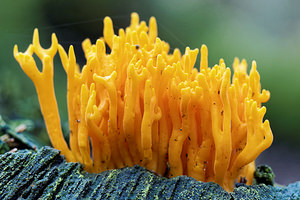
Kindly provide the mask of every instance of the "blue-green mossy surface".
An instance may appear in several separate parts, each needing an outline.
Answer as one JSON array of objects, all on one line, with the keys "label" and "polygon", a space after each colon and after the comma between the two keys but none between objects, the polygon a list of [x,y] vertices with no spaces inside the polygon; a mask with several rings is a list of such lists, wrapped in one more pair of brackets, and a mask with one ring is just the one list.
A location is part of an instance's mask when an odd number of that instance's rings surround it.
[{"label": "blue-green mossy surface", "polygon": [[158,176],[147,170],[139,166],[129,167],[117,170],[106,171],[98,174],[90,174],[83,171],[81,165],[77,163],[67,163],[62,155],[60,156],[59,151],[49,147],[43,147],[37,151],[29,150],[21,150],[15,153],[6,153],[0,156],[0,199],[300,199],[300,181],[285,187],[279,187],[267,186],[263,184],[254,186],[238,186],[232,193],[228,193],[217,184],[211,182],[207,183],[200,182],[190,177],[181,176],[170,179]]}]

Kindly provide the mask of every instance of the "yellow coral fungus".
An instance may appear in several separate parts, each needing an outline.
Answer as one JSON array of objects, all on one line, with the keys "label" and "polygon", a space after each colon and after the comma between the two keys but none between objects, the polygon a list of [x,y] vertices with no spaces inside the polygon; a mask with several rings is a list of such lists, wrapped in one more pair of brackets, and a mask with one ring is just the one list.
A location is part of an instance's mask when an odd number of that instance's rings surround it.
[{"label": "yellow coral fungus", "polygon": [[[87,171],[96,172],[138,164],[162,174],[171,177],[182,175],[187,175],[201,181],[215,181],[228,191],[233,189],[235,181],[240,177],[245,177],[251,185],[255,160],[259,154],[271,145],[273,138],[268,120],[262,121],[267,108],[260,106],[269,99],[270,93],[265,90],[261,91],[260,78],[254,61],[248,76],[246,61],[235,59],[233,65],[234,74],[231,81],[231,72],[221,58],[219,64],[209,69],[207,59],[207,47],[203,44],[201,51],[200,72],[194,66],[199,50],[187,48],[183,56],[177,48],[170,54],[168,44],[157,37],[157,27],[155,18],[150,18],[149,28],[144,21],[140,22],[137,13],[132,13],[130,26],[125,29],[120,29],[118,35],[114,33],[112,21],[108,16],[104,20],[104,37],[97,40],[96,44],[92,44],[88,38],[81,44],[88,62],[80,69],[76,62],[73,47],[70,46],[68,55],[58,43],[55,34],[52,35],[52,46],[48,49],[44,49],[40,46],[37,28],[34,32],[33,43],[24,53],[19,53],[16,45],[14,49],[14,55],[24,71],[34,82],[49,136],[54,147],[60,150],[67,160],[73,162],[78,161],[82,163]],[[70,149],[63,138],[53,84],[53,57],[58,51],[68,79],[67,95],[70,135]],[[33,58],[34,52],[43,63],[43,72],[39,71]],[[109,46],[111,53],[107,54],[105,44]]]}]

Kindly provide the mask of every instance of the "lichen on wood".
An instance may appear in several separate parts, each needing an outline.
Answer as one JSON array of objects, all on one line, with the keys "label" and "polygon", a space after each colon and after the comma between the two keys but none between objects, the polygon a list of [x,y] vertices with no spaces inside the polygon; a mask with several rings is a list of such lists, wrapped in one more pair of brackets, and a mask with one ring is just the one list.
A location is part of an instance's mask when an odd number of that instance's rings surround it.
[{"label": "lichen on wood", "polygon": [[220,186],[214,182],[205,183],[186,176],[178,176],[170,179],[157,175],[146,169],[140,166],[128,167],[120,169],[109,170],[98,174],[91,174],[82,170],[82,165],[78,163],[68,163],[58,150],[48,147],[44,147],[36,151],[30,150],[20,150],[14,153],[9,152],[0,156],[0,198],[5,200],[22,198],[23,199],[226,199],[230,200],[235,199],[300,199],[300,181],[285,187],[279,187],[267,186],[263,184],[251,186],[243,185],[235,188],[233,192],[228,193]]}]

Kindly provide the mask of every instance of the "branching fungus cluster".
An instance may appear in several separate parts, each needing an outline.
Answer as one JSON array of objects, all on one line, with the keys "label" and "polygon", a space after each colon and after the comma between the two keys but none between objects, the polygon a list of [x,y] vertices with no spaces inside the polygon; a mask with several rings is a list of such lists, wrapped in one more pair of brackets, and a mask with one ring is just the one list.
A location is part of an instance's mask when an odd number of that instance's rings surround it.
[{"label": "branching fungus cluster", "polygon": [[[231,80],[231,70],[225,66],[223,59],[212,68],[208,68],[207,47],[203,44],[201,51],[200,72],[194,67],[199,49],[192,50],[187,47],[183,56],[177,48],[171,54],[168,44],[157,37],[157,26],[155,18],[150,18],[149,28],[144,21],[140,22],[137,13],[132,13],[130,26],[125,29],[119,29],[119,33],[115,36],[112,21],[108,16],[104,20],[104,37],[97,40],[95,45],[87,38],[82,44],[87,62],[81,69],[76,63],[73,47],[71,45],[67,54],[53,33],[52,44],[48,50],[40,47],[38,29],[34,31],[33,42],[24,53],[19,53],[16,45],[14,49],[14,55],[24,71],[34,82],[49,136],[54,147],[60,150],[69,162],[81,162],[87,171],[96,172],[138,164],[167,177],[187,175],[201,181],[214,181],[229,191],[233,189],[235,181],[241,176],[246,177],[250,185],[255,165],[254,161],[259,154],[271,145],[273,138],[268,120],[262,121],[267,108],[261,107],[261,103],[268,101],[270,94],[266,89],[261,91],[260,78],[254,60],[248,76],[246,61],[235,59],[233,65],[234,74]],[[53,83],[53,58],[58,52],[67,76],[67,94],[70,138],[69,147],[63,137]],[[43,64],[43,70],[39,72],[32,54],[37,55]],[[106,43],[111,52],[107,54]]]}]

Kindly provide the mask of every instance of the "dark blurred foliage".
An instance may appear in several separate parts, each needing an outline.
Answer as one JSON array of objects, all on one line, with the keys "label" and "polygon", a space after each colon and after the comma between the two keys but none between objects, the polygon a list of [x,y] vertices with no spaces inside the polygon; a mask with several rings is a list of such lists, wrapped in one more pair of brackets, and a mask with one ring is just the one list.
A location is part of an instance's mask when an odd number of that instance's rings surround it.
[{"label": "dark blurred foliage", "polygon": [[[103,22],[104,16],[110,16],[113,21],[116,33],[119,28],[124,28],[129,25],[131,12],[137,12],[142,20],[148,21],[151,16],[155,16],[158,22],[159,37],[168,42],[172,49],[179,48],[183,53],[186,46],[193,48],[200,48],[202,44],[207,44],[209,52],[209,64],[211,68],[220,58],[224,58],[227,66],[231,67],[234,57],[245,58],[248,62],[250,68],[252,60],[256,60],[261,78],[262,87],[271,91],[271,100],[265,104],[267,108],[266,119],[269,119],[274,135],[274,145],[265,154],[272,157],[272,148],[279,146],[291,146],[296,149],[300,138],[300,128],[298,124],[300,117],[300,107],[298,102],[300,98],[300,55],[300,1],[292,0],[255,0],[251,1],[229,0],[224,1],[218,0],[207,1],[201,0],[190,0],[186,1],[172,0],[161,1],[157,0],[148,1],[128,0],[105,1],[93,0],[82,1],[78,0],[26,0],[2,0],[0,10],[0,113],[8,118],[14,118],[23,117],[33,119],[40,119],[38,103],[33,85],[30,80],[22,71],[12,56],[13,44],[18,44],[20,51],[24,51],[31,42],[34,27],[39,27],[41,44],[45,47],[49,46],[52,31],[57,34],[59,42],[67,50],[70,45],[74,45],[77,60],[80,65],[84,64],[85,60],[81,47],[81,42],[86,38],[90,38],[93,43],[102,36]],[[66,77],[58,57],[56,55],[55,66],[55,80],[56,92],[63,122],[67,122],[66,93]],[[269,163],[277,174],[276,167]],[[199,58],[195,67],[199,66]]]}]

